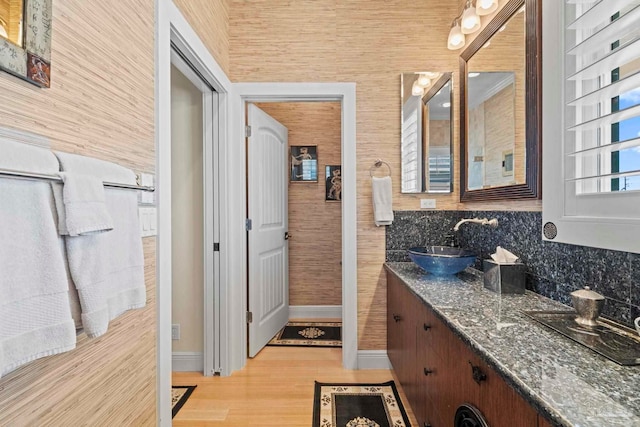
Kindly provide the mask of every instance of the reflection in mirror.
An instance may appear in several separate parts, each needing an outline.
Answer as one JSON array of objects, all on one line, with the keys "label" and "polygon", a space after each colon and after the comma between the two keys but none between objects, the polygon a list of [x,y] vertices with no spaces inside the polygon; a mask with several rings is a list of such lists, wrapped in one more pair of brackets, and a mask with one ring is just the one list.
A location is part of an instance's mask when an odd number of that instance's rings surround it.
[{"label": "reflection in mirror", "polygon": [[478,201],[541,198],[541,146],[540,139],[541,117],[540,113],[541,97],[538,88],[540,78],[541,39],[540,34],[541,0],[508,0],[499,11],[463,52],[460,59],[460,201]]},{"label": "reflection in mirror", "polygon": [[0,0],[0,36],[10,41],[19,47],[23,47],[23,27],[24,5],[23,0]]},{"label": "reflection in mirror", "polygon": [[467,137],[467,190],[472,190],[521,184],[525,184],[525,35],[524,13],[522,8],[467,62],[467,116],[468,120]]},{"label": "reflection in mirror", "polygon": [[452,107],[452,90],[451,73],[429,72],[405,73],[401,75],[402,118],[401,159],[402,193],[448,193],[452,191]]},{"label": "reflection in mirror", "polygon": [[[524,134],[519,135],[520,139],[516,142],[515,97],[515,72],[469,72],[468,87],[468,131],[467,152],[468,156],[467,189],[471,190],[522,183],[524,179],[523,166],[520,157],[524,156]],[[516,162],[519,169],[517,179],[514,174]],[[515,160],[515,152],[517,151],[519,159]]]}]

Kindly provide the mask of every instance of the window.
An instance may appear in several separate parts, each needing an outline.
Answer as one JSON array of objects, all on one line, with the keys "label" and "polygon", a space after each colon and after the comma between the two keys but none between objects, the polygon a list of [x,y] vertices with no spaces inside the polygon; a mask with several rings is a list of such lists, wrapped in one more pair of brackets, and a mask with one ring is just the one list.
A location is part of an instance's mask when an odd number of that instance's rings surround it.
[{"label": "window", "polygon": [[543,8],[543,221],[553,223],[554,227],[548,227],[546,238],[557,241],[640,253],[640,25],[640,0],[544,0]]}]

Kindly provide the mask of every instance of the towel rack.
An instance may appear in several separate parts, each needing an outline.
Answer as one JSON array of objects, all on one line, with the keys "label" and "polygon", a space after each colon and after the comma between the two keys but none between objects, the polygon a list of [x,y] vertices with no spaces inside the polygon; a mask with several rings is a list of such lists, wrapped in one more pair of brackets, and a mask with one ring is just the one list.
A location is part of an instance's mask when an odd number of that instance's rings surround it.
[{"label": "towel rack", "polygon": [[374,168],[380,168],[383,164],[386,165],[389,170],[389,175],[391,175],[391,169],[390,165],[386,162],[380,159],[377,159],[371,167],[370,170],[370,176],[373,177]]},{"label": "towel rack", "polygon": [[[4,177],[17,179],[34,180],[45,180],[58,182],[62,182],[62,178],[58,176],[12,170],[8,169],[0,169],[0,177]],[[135,185],[108,182],[104,182],[103,185],[107,187],[137,190],[151,192],[155,191],[155,187]]]}]

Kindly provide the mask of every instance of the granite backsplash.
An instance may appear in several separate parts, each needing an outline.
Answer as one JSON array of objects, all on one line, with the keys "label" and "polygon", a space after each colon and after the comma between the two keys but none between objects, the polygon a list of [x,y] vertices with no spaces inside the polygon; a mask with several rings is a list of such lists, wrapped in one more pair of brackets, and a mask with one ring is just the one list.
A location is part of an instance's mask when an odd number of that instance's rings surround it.
[{"label": "granite backsplash", "polygon": [[464,224],[456,234],[459,246],[475,251],[478,255],[475,268],[482,270],[481,260],[488,258],[498,245],[516,254],[527,267],[527,288],[542,295],[570,305],[570,292],[587,285],[607,298],[602,315],[631,327],[634,318],[640,316],[640,254],[630,253],[543,241],[541,237],[542,218],[540,212],[498,211],[395,211],[394,223],[386,228],[386,261],[410,261],[405,250],[414,246],[437,245],[448,245],[450,241],[446,235],[451,232],[454,225],[462,218],[497,218],[499,222],[497,229],[476,224]]}]

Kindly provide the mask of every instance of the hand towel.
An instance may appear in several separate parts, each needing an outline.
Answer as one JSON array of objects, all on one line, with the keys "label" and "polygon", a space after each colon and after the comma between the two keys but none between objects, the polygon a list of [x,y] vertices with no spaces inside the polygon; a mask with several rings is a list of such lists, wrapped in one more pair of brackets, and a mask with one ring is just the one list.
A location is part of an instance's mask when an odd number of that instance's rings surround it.
[{"label": "hand towel", "polygon": [[[76,334],[69,304],[68,289],[69,279],[66,272],[63,239],[58,235],[56,227],[57,218],[51,188],[48,182],[0,178],[0,377],[22,365],[38,358],[71,350],[76,345]],[[0,138],[0,168],[55,175],[58,170],[58,163],[52,152],[41,148]]]},{"label": "hand towel", "polygon": [[62,195],[60,195],[60,184],[52,183],[58,216],[58,229],[62,235],[78,236],[93,233],[109,231],[113,229],[113,221],[106,208],[103,183],[97,178],[93,176],[63,172],[59,174],[63,178]]},{"label": "hand towel", "polygon": [[[113,230],[109,232],[76,236],[66,236],[65,240],[71,276],[78,292],[82,312],[81,316],[83,329],[89,337],[98,337],[106,332],[110,321],[127,310],[143,307],[146,303],[146,292],[144,280],[144,260],[137,213],[137,193],[132,190],[105,188],[105,201],[107,210],[113,221]],[[103,181],[135,184],[135,175],[132,171],[115,164],[85,157],[63,153],[56,153],[64,172],[84,174],[88,173]]]},{"label": "hand towel", "polygon": [[372,191],[373,201],[374,221],[376,226],[391,225],[393,221],[394,217],[392,205],[392,183],[390,175],[385,177],[372,177]]}]

